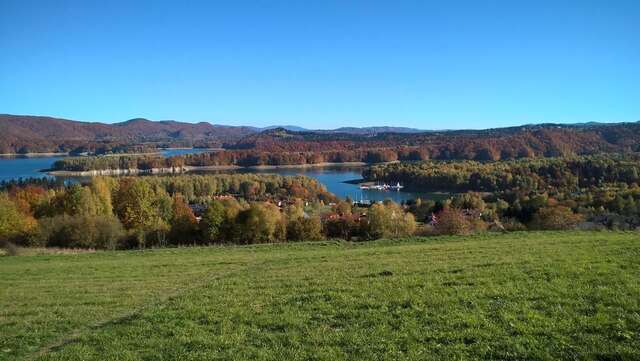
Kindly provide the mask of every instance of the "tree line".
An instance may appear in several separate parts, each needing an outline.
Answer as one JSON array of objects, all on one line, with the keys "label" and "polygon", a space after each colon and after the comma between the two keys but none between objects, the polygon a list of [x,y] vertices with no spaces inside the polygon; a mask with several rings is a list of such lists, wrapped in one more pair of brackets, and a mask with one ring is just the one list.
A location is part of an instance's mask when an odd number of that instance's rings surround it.
[{"label": "tree line", "polygon": [[188,175],[136,177],[95,177],[87,184],[69,184],[51,180],[18,181],[3,183],[0,189],[0,239],[22,245],[103,248],[136,248],[174,245],[226,243],[241,244],[338,238],[350,240],[363,240],[411,235],[462,234],[488,230],[505,231],[535,229],[572,229],[577,227],[595,229],[635,229],[640,227],[640,198],[639,157],[633,154],[621,156],[591,156],[488,162],[464,161],[457,162],[437,161],[406,162],[372,166],[363,173],[371,181],[399,181],[417,190],[429,191],[438,190],[452,193],[447,199],[438,201],[417,199],[400,205],[387,201],[367,206],[353,205],[350,200],[340,201],[312,178],[249,174]]},{"label": "tree line", "polygon": [[636,153],[623,156],[611,155],[603,155],[562,158],[542,158],[492,162],[464,161],[439,161],[405,162],[372,166],[363,171],[363,178],[372,181],[399,181],[410,188],[428,191],[454,191],[459,192],[468,191],[491,192],[511,190],[534,191],[546,190],[551,188],[572,191],[587,187],[598,186],[608,183],[624,183],[629,185],[640,181],[640,158]]},{"label": "tree line", "polygon": [[[343,234],[364,239],[369,239],[391,235],[410,235],[415,228],[413,216],[398,205],[389,203],[372,207],[367,217],[352,214],[350,203],[338,200],[313,179],[305,177],[286,177],[275,175],[225,174],[221,175],[189,175],[154,177],[95,177],[87,184],[29,183],[24,182],[7,184],[0,194],[0,241],[26,246],[114,249],[225,243],[244,244],[318,240]],[[343,227],[332,216],[339,208],[341,216],[348,214],[354,221]]]},{"label": "tree line", "polygon": [[[250,150],[224,151],[218,151],[167,157],[155,155],[126,155],[67,157],[57,161],[52,166],[52,170],[69,171],[113,170],[128,169],[147,170],[165,168],[181,168],[187,166],[197,167],[208,166],[238,166],[245,167],[270,165],[274,166],[283,165],[296,165],[330,163],[342,163],[353,162],[376,163],[394,161],[399,159],[399,152],[391,149],[372,149],[368,150],[310,152],[289,152],[279,153],[261,152]],[[401,159],[405,159],[404,153],[400,152]]]},{"label": "tree line", "polygon": [[488,162],[461,161],[457,162],[441,162],[433,161],[389,164],[370,167],[363,172],[363,177],[371,181],[400,182],[412,189],[423,191],[445,191],[453,194],[449,200],[441,202],[426,201],[410,202],[409,207],[419,221],[439,222],[438,212],[451,209],[444,214],[446,219],[457,219],[456,224],[467,224],[467,228],[496,227],[500,229],[569,229],[579,226],[593,228],[635,229],[640,226],[640,162],[637,154],[623,156],[609,155]]}]

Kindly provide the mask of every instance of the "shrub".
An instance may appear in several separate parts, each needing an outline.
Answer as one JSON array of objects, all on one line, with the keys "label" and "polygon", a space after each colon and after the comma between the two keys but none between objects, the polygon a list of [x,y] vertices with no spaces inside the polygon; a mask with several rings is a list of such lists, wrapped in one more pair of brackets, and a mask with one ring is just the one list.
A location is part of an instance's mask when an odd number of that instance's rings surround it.
[{"label": "shrub", "polygon": [[29,236],[35,227],[36,221],[32,217],[21,212],[15,203],[5,194],[0,194],[0,241],[8,242],[12,241],[24,245],[29,245]]},{"label": "shrub", "polygon": [[120,221],[115,216],[105,216],[103,217],[98,217],[94,218],[94,224],[96,233],[94,235],[94,240],[95,248],[102,249],[113,250],[117,248],[122,244],[121,242],[126,235],[124,228]]},{"label": "shrub", "polygon": [[371,207],[367,214],[367,219],[363,226],[363,232],[367,237],[372,239],[384,237],[399,237],[413,234],[416,228],[414,216],[409,213],[405,213],[401,207],[395,203],[391,202],[383,204],[376,204]]},{"label": "shrub", "polygon": [[356,236],[359,230],[358,223],[358,217],[351,214],[346,214],[344,215],[334,215],[334,217],[326,219],[324,223],[324,231],[327,237],[338,238],[344,239],[348,241],[354,236]]},{"label": "shrub", "polygon": [[240,212],[236,218],[236,228],[240,243],[248,244],[259,243],[268,243],[282,241],[286,238],[286,226],[279,209],[275,205],[268,203],[252,203],[249,208]]},{"label": "shrub", "polygon": [[17,247],[12,243],[8,241],[4,240],[0,240],[0,249],[4,249],[7,255],[11,256],[15,256],[19,254],[18,247]]},{"label": "shrub", "polygon": [[42,218],[39,223],[39,228],[36,237],[37,243],[52,247],[75,248],[90,248],[115,249],[125,234],[123,227],[117,218],[113,217],[77,216],[73,217],[66,215],[60,215],[54,217]]},{"label": "shrub", "polygon": [[436,232],[440,234],[455,235],[463,235],[472,233],[473,229],[472,223],[468,220],[463,211],[457,208],[448,207],[436,214],[437,223],[435,225]]},{"label": "shrub", "polygon": [[186,244],[193,243],[198,237],[198,223],[195,215],[182,196],[178,194],[174,197],[173,206],[173,216],[170,235],[171,240],[176,244]]},{"label": "shrub", "polygon": [[535,214],[531,223],[532,228],[550,230],[574,229],[577,225],[583,219],[582,215],[576,214],[569,208],[564,206],[557,206],[553,207],[545,207],[538,210]]},{"label": "shrub", "polygon": [[527,229],[527,227],[516,219],[514,218],[505,218],[502,222],[503,226],[506,231],[523,231]]},{"label": "shrub", "polygon": [[324,238],[322,231],[322,225],[319,217],[299,217],[289,221],[287,225],[287,239],[295,241],[309,241],[320,240]]}]

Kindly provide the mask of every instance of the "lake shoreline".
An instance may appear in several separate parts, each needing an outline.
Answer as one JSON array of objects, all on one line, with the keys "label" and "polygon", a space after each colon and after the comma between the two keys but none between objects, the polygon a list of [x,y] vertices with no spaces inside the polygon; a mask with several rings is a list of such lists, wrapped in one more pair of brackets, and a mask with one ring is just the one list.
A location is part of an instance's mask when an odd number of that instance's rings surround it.
[{"label": "lake shoreline", "polygon": [[[380,201],[386,199],[392,199],[398,203],[419,197],[423,199],[432,198],[432,195],[418,194],[422,192],[406,192],[407,188],[398,192],[385,192],[374,190],[364,190],[359,188],[358,184],[362,182],[362,171],[372,164],[361,162],[328,162],[309,164],[246,166],[234,165],[169,167],[164,165],[154,169],[130,169],[89,171],[71,170],[66,171],[58,170],[53,170],[55,161],[61,158],[41,157],[21,158],[8,158],[0,159],[0,181],[10,182],[19,179],[38,178],[47,177],[51,179],[57,177],[67,182],[85,182],[93,176],[132,176],[172,176],[205,174],[246,173],[270,173],[291,176],[301,175],[316,179],[331,192],[343,199],[365,199],[373,201]],[[437,200],[442,195],[433,195]]]},{"label": "lake shoreline", "polygon": [[307,168],[322,167],[345,166],[356,166],[360,167],[369,165],[368,163],[362,162],[324,162],[320,163],[284,165],[263,165],[242,167],[240,168],[255,169],[286,169]]},{"label": "lake shoreline", "polygon": [[221,147],[213,148],[209,148],[211,147],[205,148],[197,148],[179,147],[169,147],[165,148],[158,148],[159,151],[170,150],[188,150],[207,151],[222,151],[226,149]]},{"label": "lake shoreline", "polygon": [[23,158],[40,157],[48,157],[65,156],[69,156],[69,153],[59,152],[45,152],[43,153],[0,153],[0,157],[7,157],[7,158],[11,157],[20,158],[25,157]]},{"label": "lake shoreline", "polygon": [[126,175],[149,174],[179,174],[197,171],[219,171],[247,169],[259,170],[282,169],[300,169],[320,167],[337,167],[360,166],[366,166],[368,163],[360,162],[349,162],[339,163],[323,162],[323,163],[288,165],[265,165],[249,166],[227,165],[170,167],[164,168],[140,169],[112,169],[96,170],[78,171],[56,170],[42,170],[47,174],[53,176],[77,176],[81,177],[92,176]]},{"label": "lake shoreline", "polygon": [[0,153],[0,157],[23,157],[27,158],[34,157],[54,157],[61,156],[65,157],[70,156],[84,157],[97,156],[134,156],[138,155],[142,156],[149,155],[160,155],[163,151],[180,150],[192,150],[200,152],[212,152],[226,150],[223,148],[197,148],[175,147],[169,147],[165,148],[158,148],[154,151],[147,152],[125,153],[112,153],[96,155],[97,154],[89,154],[85,155],[83,154],[73,155],[69,152],[41,152],[19,153]]}]

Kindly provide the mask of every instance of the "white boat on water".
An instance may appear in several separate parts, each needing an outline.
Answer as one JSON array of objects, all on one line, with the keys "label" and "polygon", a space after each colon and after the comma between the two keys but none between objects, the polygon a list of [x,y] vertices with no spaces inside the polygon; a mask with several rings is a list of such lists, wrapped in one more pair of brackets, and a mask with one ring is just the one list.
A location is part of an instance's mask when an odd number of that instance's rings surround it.
[{"label": "white boat on water", "polygon": [[399,190],[405,187],[398,182],[397,181],[396,185],[389,185],[385,183],[381,184],[371,185],[360,185],[360,189],[365,190],[378,190],[382,191],[391,190]]},{"label": "white boat on water", "polygon": [[397,183],[395,186],[391,185],[393,186],[388,186],[392,189],[400,190],[401,189],[405,187],[403,186],[398,182]]}]

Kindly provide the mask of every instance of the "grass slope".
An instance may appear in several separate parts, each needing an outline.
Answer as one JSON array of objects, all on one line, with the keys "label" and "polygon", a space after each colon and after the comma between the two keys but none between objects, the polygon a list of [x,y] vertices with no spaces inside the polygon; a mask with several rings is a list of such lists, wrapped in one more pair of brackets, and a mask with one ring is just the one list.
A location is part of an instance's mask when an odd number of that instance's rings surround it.
[{"label": "grass slope", "polygon": [[0,359],[87,360],[336,360],[525,359],[529,360],[582,359],[604,360],[640,359],[640,235],[636,233],[602,233],[548,232],[382,241],[361,244],[325,243],[243,247],[220,247],[66,255],[48,255],[0,258]]}]

